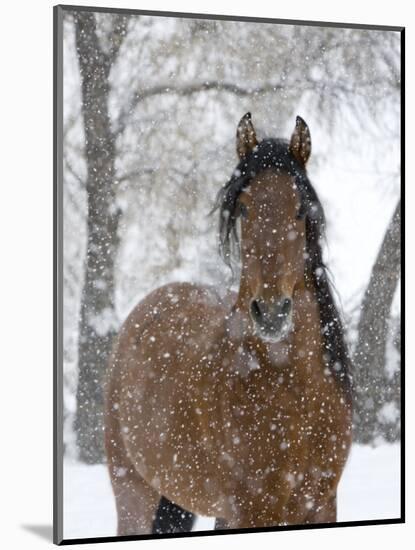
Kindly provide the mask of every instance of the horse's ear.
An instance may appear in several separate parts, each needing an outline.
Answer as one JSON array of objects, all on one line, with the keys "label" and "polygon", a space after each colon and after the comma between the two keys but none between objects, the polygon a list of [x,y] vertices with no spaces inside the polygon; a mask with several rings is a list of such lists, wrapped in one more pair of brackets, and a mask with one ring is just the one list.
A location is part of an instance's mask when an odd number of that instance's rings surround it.
[{"label": "horse's ear", "polygon": [[237,128],[236,143],[237,154],[241,160],[247,156],[258,144],[256,133],[251,120],[251,113],[247,112],[242,118],[239,123]]},{"label": "horse's ear", "polygon": [[309,129],[306,123],[301,117],[297,116],[296,119],[296,125],[290,141],[290,152],[302,166],[305,166],[310,156],[311,152],[311,137]]}]

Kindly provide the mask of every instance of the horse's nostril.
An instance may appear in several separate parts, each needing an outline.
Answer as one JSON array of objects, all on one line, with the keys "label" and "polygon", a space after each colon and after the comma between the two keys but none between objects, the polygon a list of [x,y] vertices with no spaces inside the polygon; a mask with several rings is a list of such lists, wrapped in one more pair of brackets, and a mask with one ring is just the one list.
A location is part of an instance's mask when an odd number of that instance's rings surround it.
[{"label": "horse's nostril", "polygon": [[290,311],[292,303],[292,300],[289,298],[285,298],[283,301],[282,305],[282,309],[284,313],[288,313]]},{"label": "horse's nostril", "polygon": [[261,310],[260,308],[257,300],[252,300],[251,303],[250,308],[251,306],[251,313],[254,320],[259,320],[262,316]]}]

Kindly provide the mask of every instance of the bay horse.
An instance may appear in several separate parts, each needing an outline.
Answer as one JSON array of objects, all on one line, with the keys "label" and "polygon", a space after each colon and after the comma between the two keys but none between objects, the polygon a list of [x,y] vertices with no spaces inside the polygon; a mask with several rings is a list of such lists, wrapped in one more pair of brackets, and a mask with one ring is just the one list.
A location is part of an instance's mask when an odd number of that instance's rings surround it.
[{"label": "bay horse", "polygon": [[312,149],[308,125],[298,116],[291,140],[273,139],[258,140],[249,112],[241,120],[237,129],[237,152],[240,160],[230,179],[218,194],[220,249],[228,265],[237,250],[241,267],[239,291],[221,298],[214,288],[186,283],[172,283],[155,290],[133,309],[118,334],[110,361],[105,390],[105,447],[118,518],[118,535],[190,532],[196,515],[216,517],[215,529],[236,529],[299,524],[336,522],[336,491],[351,445],[351,385],[349,361],[340,316],[335,304],[321,249],[325,223],[322,206],[306,174],[306,165]]}]

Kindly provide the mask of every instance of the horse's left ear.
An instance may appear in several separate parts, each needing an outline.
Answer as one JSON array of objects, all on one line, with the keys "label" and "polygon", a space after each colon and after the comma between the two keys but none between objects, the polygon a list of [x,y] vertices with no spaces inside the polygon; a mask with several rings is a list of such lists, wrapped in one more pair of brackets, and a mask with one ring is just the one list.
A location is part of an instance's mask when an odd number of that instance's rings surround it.
[{"label": "horse's left ear", "polygon": [[301,117],[297,116],[296,119],[296,125],[290,141],[290,152],[302,166],[305,166],[310,156],[311,152],[311,137],[309,129],[306,123]]},{"label": "horse's left ear", "polygon": [[237,154],[241,160],[247,156],[258,144],[256,134],[251,118],[251,113],[248,112],[243,116],[238,125],[237,129],[236,144]]}]

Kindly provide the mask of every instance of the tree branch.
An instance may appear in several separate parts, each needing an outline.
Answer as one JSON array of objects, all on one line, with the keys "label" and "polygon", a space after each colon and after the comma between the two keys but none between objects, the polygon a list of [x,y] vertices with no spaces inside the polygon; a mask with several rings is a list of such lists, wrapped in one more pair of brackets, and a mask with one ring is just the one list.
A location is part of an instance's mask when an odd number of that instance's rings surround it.
[{"label": "tree branch", "polygon": [[147,168],[145,169],[140,169],[125,173],[116,178],[118,182],[118,183],[122,183],[126,181],[130,180],[134,178],[138,178],[144,175],[148,175],[153,174],[157,170],[153,168]]},{"label": "tree branch", "polygon": [[[272,93],[286,89],[290,87],[286,84],[276,83],[266,83],[260,86],[254,87],[245,87],[234,83],[218,81],[209,81],[200,83],[172,85],[159,85],[138,91],[134,95],[129,104],[120,113],[116,126],[116,133],[120,134],[125,130],[130,116],[138,104],[150,98],[165,94],[173,94],[184,97],[204,92],[212,91],[230,93],[240,97],[256,96],[268,93]],[[309,77],[303,78],[299,81],[290,83],[291,87],[297,88],[301,87],[304,91],[308,90],[333,95],[355,95],[359,94],[365,96],[366,92],[365,89],[366,83],[362,83],[362,89],[357,89],[342,81],[332,82],[318,81]],[[373,82],[367,84],[373,85]]]},{"label": "tree branch", "polygon": [[126,35],[126,31],[128,23],[128,20],[126,16],[121,15],[117,14],[119,15],[114,16],[114,22],[112,31],[111,36],[111,46],[108,55],[108,61],[111,66],[116,59],[119,51]]},{"label": "tree branch", "polygon": [[129,116],[139,104],[149,98],[164,94],[165,93],[173,94],[185,97],[205,91],[212,91],[232,93],[240,97],[254,96],[266,93],[270,93],[282,90],[284,86],[280,84],[266,84],[262,86],[253,88],[245,88],[233,83],[217,81],[206,81],[208,82],[182,85],[160,85],[145,89],[135,93],[128,107],[121,112],[117,124],[117,132],[122,133],[126,127]]},{"label": "tree branch", "polygon": [[82,188],[85,188],[86,183],[84,179],[77,173],[69,161],[67,158],[64,159],[65,167],[68,171],[78,182]]}]

